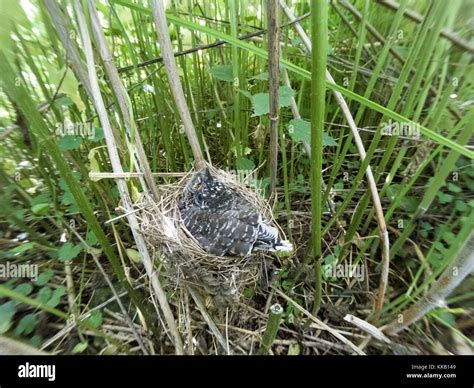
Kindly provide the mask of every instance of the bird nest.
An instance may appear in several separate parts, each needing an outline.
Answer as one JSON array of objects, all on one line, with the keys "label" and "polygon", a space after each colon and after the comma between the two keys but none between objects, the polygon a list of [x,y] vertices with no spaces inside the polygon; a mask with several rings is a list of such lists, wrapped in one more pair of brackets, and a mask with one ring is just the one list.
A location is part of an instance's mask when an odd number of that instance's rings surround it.
[{"label": "bird nest", "polygon": [[[144,195],[136,204],[139,226],[149,248],[165,267],[167,276],[175,286],[191,285],[200,287],[213,297],[216,307],[228,306],[236,303],[245,287],[256,283],[260,276],[262,253],[254,253],[247,257],[235,256],[217,256],[204,250],[186,228],[181,220],[179,203],[186,186],[199,171],[192,170],[180,180],[173,184],[160,186],[160,198],[156,200],[148,195]],[[250,203],[274,226],[281,230],[273,219],[269,205],[253,190],[242,183],[233,175],[206,164],[206,166],[213,177],[234,190],[242,196]]]}]

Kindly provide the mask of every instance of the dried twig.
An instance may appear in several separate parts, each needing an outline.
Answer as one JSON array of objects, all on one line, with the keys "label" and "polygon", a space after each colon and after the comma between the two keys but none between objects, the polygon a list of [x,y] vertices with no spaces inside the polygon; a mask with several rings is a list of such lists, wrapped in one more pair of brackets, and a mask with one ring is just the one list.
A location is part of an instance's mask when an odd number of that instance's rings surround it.
[{"label": "dried twig", "polygon": [[200,312],[210,329],[221,346],[225,349],[227,354],[231,354],[231,350],[228,347],[228,345],[222,334],[212,319],[205,306],[197,290],[190,286],[186,288],[195,302]]},{"label": "dried twig", "polygon": [[301,312],[318,325],[320,329],[328,331],[331,334],[342,342],[347,345],[357,354],[362,355],[366,354],[353,343],[346,338],[336,330],[332,328],[322,321],[317,318],[281,291],[273,286],[271,286],[275,291],[279,295],[287,301],[291,303],[295,308]]},{"label": "dried twig", "polygon": [[[133,173],[127,172],[118,173],[108,172],[89,172],[89,178],[96,180],[104,179],[108,178],[113,179],[124,179],[137,178],[144,175],[142,172],[131,172]],[[171,178],[172,177],[176,178],[180,178],[186,175],[188,173],[174,172],[166,172],[161,173],[152,173],[151,176]]]},{"label": "dried twig", "polygon": [[278,92],[279,90],[279,65],[280,53],[278,15],[278,6],[276,2],[272,0],[266,0],[267,13],[268,35],[268,47],[269,89],[269,108],[270,130],[270,196],[274,197],[276,193],[275,190],[276,186],[278,161],[278,144],[279,100]]},{"label": "dried twig", "polygon": [[[185,50],[173,53],[174,57],[178,57],[187,55],[196,52],[218,47],[226,44],[228,42],[220,40],[218,40],[210,44],[204,44]],[[237,38],[240,40],[244,40],[251,39],[258,36],[264,35],[268,30],[263,29],[254,32],[242,35]],[[149,66],[153,64],[163,62],[163,57],[156,57],[140,63],[138,63],[136,67],[139,68]],[[282,25],[281,24],[281,28],[289,26],[295,23],[305,19],[310,16],[310,13],[307,13],[289,22]],[[129,66],[123,67],[118,69],[119,73],[130,71],[136,68],[133,64]]]},{"label": "dried twig", "polygon": [[130,100],[120,78],[112,56],[107,44],[105,38],[102,28],[101,28],[94,1],[89,0],[89,12],[92,26],[99,51],[104,64],[105,70],[109,78],[120,108],[127,133],[131,141],[133,138],[136,148],[130,151],[131,153],[136,152],[139,166],[143,172],[146,183],[144,186],[145,190],[148,189],[155,198],[158,198],[158,191],[153,179],[151,171],[136,124],[132,121],[131,112],[130,114],[131,107],[129,103]]},{"label": "dried twig", "polygon": [[60,7],[59,2],[52,0],[45,0],[45,5],[51,17],[52,22],[60,39],[63,44],[67,54],[68,59],[72,62],[72,69],[82,84],[86,92],[92,101],[92,90],[89,83],[87,72],[82,62],[77,45],[70,37],[70,32],[65,24],[66,18]]},{"label": "dried twig", "polygon": [[45,356],[49,355],[48,353],[37,349],[29,345],[13,339],[2,335],[0,335],[0,356],[6,356],[6,355],[10,356],[14,355],[29,356],[33,355],[38,356]]},{"label": "dried twig", "polygon": [[390,343],[392,341],[385,336],[381,330],[367,322],[351,314],[347,314],[344,318],[344,320],[356,326],[367,333],[374,338],[386,343]]},{"label": "dried twig", "polygon": [[174,98],[189,142],[195,159],[195,164],[198,169],[204,165],[205,161],[192,119],[187,105],[181,83],[179,78],[179,74],[169,35],[165,13],[164,5],[162,1],[152,0],[152,9],[153,17],[156,27],[157,36],[161,49],[163,57],[163,62],[167,73],[171,91]]},{"label": "dried twig", "polygon": [[[77,0],[74,4],[80,28],[87,64],[89,79],[92,91],[93,101],[104,131],[110,160],[114,172],[120,173],[123,172],[115,141],[107,114],[104,102],[99,88],[91,43],[87,26],[81,3]],[[166,295],[161,285],[157,274],[154,272],[153,263],[150,257],[143,237],[139,230],[137,219],[132,212],[127,218],[138,249],[142,258],[144,266],[151,282],[152,288],[162,310],[169,329],[174,340],[175,349],[178,354],[183,354],[183,344]],[[125,180],[117,179],[117,185],[124,208],[128,210],[134,210]]]}]

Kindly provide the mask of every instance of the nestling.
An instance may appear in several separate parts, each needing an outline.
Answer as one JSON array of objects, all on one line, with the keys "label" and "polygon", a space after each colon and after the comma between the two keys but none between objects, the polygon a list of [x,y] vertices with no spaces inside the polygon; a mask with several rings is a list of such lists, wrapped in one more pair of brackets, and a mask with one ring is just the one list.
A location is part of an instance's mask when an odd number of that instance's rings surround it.
[{"label": "nestling", "polygon": [[233,188],[226,185],[217,178],[206,168],[195,175],[185,188],[179,204],[181,220],[186,228],[204,250],[217,256],[231,255],[236,256],[250,256],[255,250],[272,251],[292,251],[292,244],[286,240],[281,240],[277,229],[269,224],[258,210],[245,198]]}]

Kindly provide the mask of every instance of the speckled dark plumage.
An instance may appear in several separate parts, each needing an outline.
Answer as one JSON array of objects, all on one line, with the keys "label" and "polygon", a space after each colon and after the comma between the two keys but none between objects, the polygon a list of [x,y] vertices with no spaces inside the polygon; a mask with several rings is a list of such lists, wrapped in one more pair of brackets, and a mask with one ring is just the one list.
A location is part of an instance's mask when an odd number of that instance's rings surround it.
[{"label": "speckled dark plumage", "polygon": [[278,234],[278,230],[268,224],[258,210],[239,193],[232,188],[226,185],[213,176],[207,168],[195,175],[192,180],[186,187],[180,201],[181,220],[187,229],[199,243],[203,249],[217,256],[233,255],[238,256],[248,256],[255,250],[290,250],[292,245],[285,241],[281,241]]}]

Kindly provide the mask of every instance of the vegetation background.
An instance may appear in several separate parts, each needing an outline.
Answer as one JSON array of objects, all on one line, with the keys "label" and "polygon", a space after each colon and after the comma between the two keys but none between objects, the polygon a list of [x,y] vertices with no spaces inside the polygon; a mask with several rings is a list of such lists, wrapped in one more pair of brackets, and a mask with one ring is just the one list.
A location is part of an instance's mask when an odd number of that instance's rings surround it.
[{"label": "vegetation background", "polygon": [[[25,264],[38,271],[36,279],[5,275],[0,285],[0,339],[16,350],[21,342],[30,346],[29,352],[104,354],[253,354],[257,353],[290,354],[455,354],[472,352],[474,295],[472,284],[474,181],[472,138],[474,87],[473,1],[469,0],[337,1],[216,1],[165,0],[168,33],[191,122],[204,159],[221,169],[251,176],[246,182],[271,202],[274,216],[296,249],[291,255],[267,255],[262,261],[262,279],[245,288],[237,305],[218,313],[204,295],[198,296],[170,283],[161,255],[152,257],[155,281],[128,221],[123,216],[125,190],[135,203],[143,192],[174,182],[192,168],[196,154],[190,146],[188,127],[182,124],[182,104],[170,90],[164,45],[156,39],[160,26],[156,1],[112,0],[95,1],[1,0],[0,53],[0,265],[4,269]],[[138,173],[125,181],[92,174],[116,171],[109,139],[115,142],[116,161],[124,172]],[[269,12],[277,13],[278,30],[271,22]],[[99,91],[106,109],[100,110]],[[324,83],[326,66],[331,78]],[[111,127],[104,126],[104,113]]]}]

